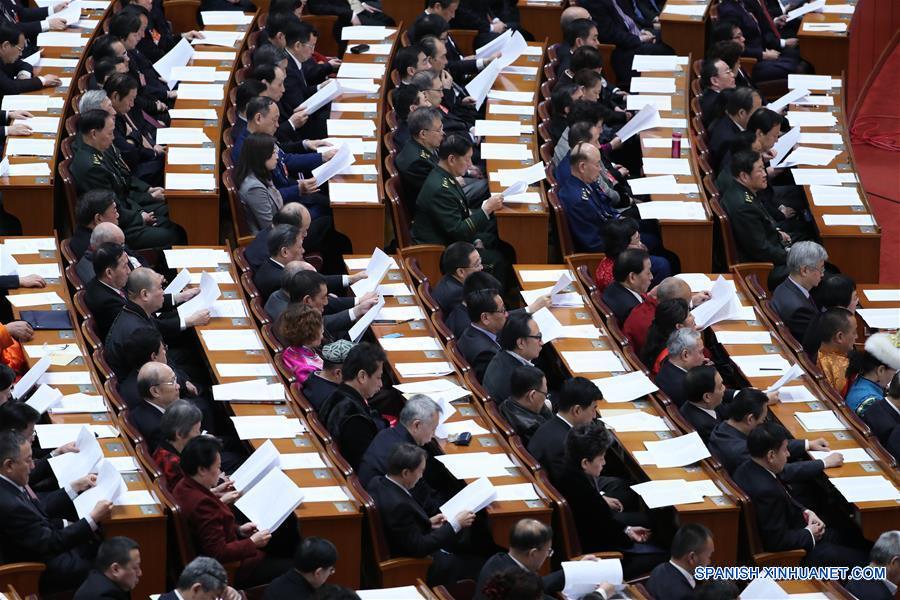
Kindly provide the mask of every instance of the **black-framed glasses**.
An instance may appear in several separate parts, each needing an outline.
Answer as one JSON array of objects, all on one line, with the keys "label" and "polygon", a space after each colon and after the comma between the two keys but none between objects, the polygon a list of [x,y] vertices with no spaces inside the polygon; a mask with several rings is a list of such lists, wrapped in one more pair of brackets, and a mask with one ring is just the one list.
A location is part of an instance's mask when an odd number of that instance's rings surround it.
[{"label": "black-framed glasses", "polygon": [[524,337],[540,340],[542,340],[542,334],[538,333],[540,334],[534,335],[529,334],[525,336]]}]

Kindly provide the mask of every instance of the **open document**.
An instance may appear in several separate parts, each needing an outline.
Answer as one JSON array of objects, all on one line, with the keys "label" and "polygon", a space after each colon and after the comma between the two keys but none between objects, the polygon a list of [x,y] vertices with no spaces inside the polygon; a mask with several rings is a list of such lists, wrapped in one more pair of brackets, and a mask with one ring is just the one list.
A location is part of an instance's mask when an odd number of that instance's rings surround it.
[{"label": "open document", "polygon": [[280,526],[303,500],[303,492],[293,481],[278,468],[274,468],[245,494],[235,502],[235,507],[243,513],[251,522],[255,523],[258,529],[273,532]]}]

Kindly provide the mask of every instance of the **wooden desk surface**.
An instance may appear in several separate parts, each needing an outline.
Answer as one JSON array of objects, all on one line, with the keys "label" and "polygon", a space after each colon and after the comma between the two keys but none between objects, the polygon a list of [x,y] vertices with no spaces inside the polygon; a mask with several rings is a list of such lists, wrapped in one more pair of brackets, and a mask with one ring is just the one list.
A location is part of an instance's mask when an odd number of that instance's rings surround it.
[{"label": "wooden desk surface", "polygon": [[[849,39],[853,32],[853,15],[812,12],[802,16],[803,21],[797,36],[800,43],[800,50],[803,57],[814,65],[817,73],[837,76],[847,72],[849,61]],[[847,25],[847,30],[843,32],[818,32],[809,30],[807,25],[820,23],[843,23]],[[826,6],[857,5],[856,0],[826,0]]]}]

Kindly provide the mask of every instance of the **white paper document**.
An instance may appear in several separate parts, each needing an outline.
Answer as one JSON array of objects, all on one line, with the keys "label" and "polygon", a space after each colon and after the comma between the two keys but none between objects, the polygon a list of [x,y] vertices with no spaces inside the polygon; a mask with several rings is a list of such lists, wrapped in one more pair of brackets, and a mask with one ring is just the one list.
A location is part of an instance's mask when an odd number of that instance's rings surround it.
[{"label": "white paper document", "polygon": [[619,414],[606,414],[610,411],[606,411],[601,415],[601,419],[609,428],[619,432],[647,432],[668,431],[670,430],[664,419],[656,415],[653,415],[643,411],[636,410],[634,411],[623,411]]},{"label": "white paper document", "polygon": [[12,396],[17,399],[23,398],[45,373],[51,364],[51,359],[49,355],[45,355],[26,372],[15,384],[12,391]]},{"label": "white paper document", "polygon": [[697,17],[702,17],[706,12],[707,7],[706,3],[696,4],[675,4],[667,3],[662,12],[666,14]]},{"label": "white paper document", "polygon": [[708,291],[713,287],[713,282],[707,275],[700,273],[680,273],[681,274],[674,276],[687,282],[692,292],[697,292]]},{"label": "white paper document", "polygon": [[785,358],[778,354],[763,354],[761,355],[732,355],[731,359],[743,373],[747,378],[758,377],[771,377],[780,376],[787,372],[792,366]]},{"label": "white paper document", "polygon": [[863,292],[867,300],[874,302],[900,302],[900,289],[864,289]]},{"label": "white paper document", "polygon": [[655,464],[661,468],[678,467],[691,465],[711,456],[709,451],[697,432],[687,434],[660,441],[647,441],[643,443],[652,456]]},{"label": "white paper document", "polygon": [[376,126],[374,120],[364,119],[327,119],[327,130],[329,136],[343,136],[354,137],[358,136],[369,137],[373,137],[376,132]]},{"label": "white paper document", "polygon": [[717,330],[715,335],[718,342],[724,345],[744,345],[767,344],[772,344],[771,334],[767,331],[737,331]]},{"label": "white paper document", "polygon": [[78,495],[73,501],[77,513],[80,518],[85,518],[94,508],[98,501],[107,500],[114,503],[119,496],[127,492],[127,487],[118,470],[111,464],[104,460],[100,460],[98,469],[96,485]]},{"label": "white paper document", "polygon": [[63,486],[92,472],[97,463],[103,459],[103,452],[93,433],[86,427],[82,427],[76,439],[77,452],[69,452],[55,457],[51,456],[48,461],[57,481]]},{"label": "white paper document", "polygon": [[273,415],[271,416],[249,416],[231,417],[240,439],[248,440],[255,439],[271,439],[292,438],[304,432],[305,428],[299,419],[286,417],[282,415]]},{"label": "white paper document", "polygon": [[157,144],[164,145],[182,145],[195,146],[212,142],[205,133],[202,128],[186,127],[168,127],[157,129]]},{"label": "white paper document", "polygon": [[56,139],[47,139],[15,137],[11,137],[7,141],[5,153],[8,156],[44,156],[49,157],[54,155]]},{"label": "white paper document", "polygon": [[749,584],[740,595],[741,600],[778,600],[790,598],[788,593],[774,580],[769,578],[758,577]]},{"label": "white paper document", "polygon": [[375,320],[380,321],[402,322],[425,319],[425,315],[418,306],[398,306],[396,307],[384,307],[377,311]]},{"label": "white paper document", "polygon": [[45,383],[51,385],[87,385],[92,383],[90,371],[59,371],[57,372],[47,372],[38,379],[38,383]]},{"label": "white paper document", "polygon": [[675,177],[672,175],[662,175],[656,176],[639,178],[628,180],[634,195],[666,194],[670,194],[677,184]]},{"label": "white paper document", "polygon": [[675,479],[673,480],[654,480],[631,486],[632,490],[639,494],[646,505],[651,509],[666,506],[704,502],[703,488],[688,485],[687,481],[683,479]]},{"label": "white paper document", "polygon": [[297,453],[279,454],[279,465],[282,470],[310,469],[327,468],[327,464],[322,459],[318,452],[295,452]]},{"label": "white paper document", "polygon": [[[408,397],[417,393],[422,393],[441,403],[443,407],[453,408],[448,402],[466,397],[470,394],[468,390],[458,385],[449,379],[433,379],[394,385],[394,389],[401,392]],[[448,417],[446,408],[442,418]]]},{"label": "white paper document", "polygon": [[803,25],[802,30],[808,32],[820,32],[843,33],[848,30],[848,24],[844,22],[831,23],[827,22],[805,22]]},{"label": "white paper document", "polygon": [[836,125],[836,118],[832,113],[828,112],[800,111],[789,111],[785,114],[793,127],[832,127]]},{"label": "white paper document", "polygon": [[0,109],[5,111],[16,110],[25,110],[37,112],[45,112],[49,109],[50,97],[46,95],[26,95],[8,95],[4,96],[0,105]]},{"label": "white paper document", "polygon": [[13,125],[18,124],[26,125],[31,128],[33,133],[58,133],[59,127],[60,117],[49,117],[38,116],[26,119],[17,119],[13,121]]},{"label": "white paper document", "polygon": [[523,126],[519,121],[505,120],[477,120],[472,131],[473,135],[481,137],[491,136],[510,137],[515,137],[523,135]]},{"label": "white paper document", "polygon": [[602,392],[604,401],[612,403],[620,403],[632,401],[657,391],[659,387],[641,371],[634,371],[626,374],[592,380]]},{"label": "white paper document", "polygon": [[[476,110],[480,110],[489,92],[500,73],[503,68],[503,63],[499,60],[493,61],[472,79],[467,83],[465,88],[475,100],[475,106]],[[528,107],[533,111],[533,107]]]},{"label": "white paper document", "polygon": [[637,205],[641,219],[680,220],[686,220],[703,221],[707,220],[707,215],[705,211],[703,202],[687,201],[663,201],[658,200],[650,202],[645,202]]},{"label": "white paper document", "polygon": [[527,270],[523,269],[518,271],[519,276],[524,283],[545,282],[556,282],[565,273],[569,273],[568,269],[549,269]]},{"label": "white paper document", "polygon": [[230,477],[236,490],[243,492],[251,488],[266,476],[270,470],[278,468],[279,460],[279,454],[271,440],[267,440],[252,453]]},{"label": "white paper document", "polygon": [[799,363],[795,363],[773,384],[766,389],[765,392],[767,394],[778,391],[786,384],[802,376],[803,374],[803,370]]},{"label": "white paper document", "polygon": [[489,430],[482,427],[474,420],[468,419],[468,420],[448,422],[450,421],[444,421],[440,423],[435,432],[435,436],[442,439],[446,439],[453,435],[457,435],[461,433],[467,432],[474,436],[479,435],[486,435],[491,434]]},{"label": "white paper document", "polygon": [[821,148],[798,146],[780,163],[785,167],[792,167],[798,165],[826,166],[832,163],[843,151]]},{"label": "white paper document", "polygon": [[691,175],[690,163],[688,159],[678,158],[649,158],[645,157],[643,160],[644,168],[644,173],[649,174],[678,175]]},{"label": "white paper document", "polygon": [[378,589],[366,590],[359,590],[355,593],[363,600],[424,600],[424,598],[416,586],[403,586],[399,587]]},{"label": "white paper document", "polygon": [[45,384],[43,384],[36,390],[26,402],[27,405],[32,407],[41,414],[45,412],[51,407],[59,404],[63,396],[61,392]]},{"label": "white paper document", "polygon": [[489,479],[482,477],[469,484],[449,500],[439,507],[440,513],[444,515],[447,519],[455,519],[458,515],[464,511],[476,513],[490,504],[496,497],[496,492],[492,484]]},{"label": "white paper document", "polygon": [[43,162],[39,163],[16,163],[10,164],[8,158],[4,158],[0,163],[0,176],[17,177],[48,177],[52,174],[49,165]]},{"label": "white paper document", "polygon": [[435,337],[421,336],[414,336],[416,337],[379,338],[379,342],[385,351],[432,351],[443,350],[440,343]]},{"label": "white paper document", "polygon": [[262,401],[266,402],[281,401],[285,399],[284,385],[279,382],[271,383],[264,379],[249,380],[212,385],[213,398],[218,401]]},{"label": "white paper document", "polygon": [[154,68],[161,78],[167,81],[169,89],[173,89],[178,83],[178,77],[172,74],[174,69],[184,67],[194,58],[195,52],[189,41],[185,39],[181,39],[178,44],[174,47],[153,65]]},{"label": "white paper document", "polygon": [[249,25],[253,19],[253,15],[247,15],[242,12],[226,10],[227,11],[201,11],[200,15],[204,26],[217,25]]},{"label": "white paper document", "polygon": [[857,447],[852,448],[837,448],[833,450],[823,451],[808,451],[813,460],[818,460],[823,459],[834,452],[839,452],[843,457],[844,463],[859,462],[868,462],[876,460],[864,449]]},{"label": "white paper document", "polygon": [[223,250],[204,248],[191,248],[189,249],[171,249],[163,250],[168,267],[173,269],[188,268],[215,268],[222,264],[230,264],[230,257],[227,251]]},{"label": "white paper document", "polygon": [[848,502],[884,501],[893,501],[900,500],[900,493],[890,480],[880,475],[875,476],[833,477],[828,480],[839,490]]},{"label": "white paper document", "polygon": [[218,285],[212,277],[205,273],[201,276],[200,289],[200,293],[177,307],[178,313],[181,319],[186,320],[192,315],[198,312],[210,309],[218,298],[222,295]]},{"label": "white paper document", "polygon": [[346,26],[341,29],[341,40],[345,41],[349,40],[358,41],[381,41],[393,35],[397,30],[382,26]]},{"label": "white paper document", "polygon": [[119,473],[126,472],[132,472],[139,471],[140,468],[135,458],[128,456],[118,456],[116,457],[105,457],[105,460],[114,466]]},{"label": "white paper document", "polygon": [[245,34],[239,31],[225,31],[203,30],[204,39],[195,39],[191,41],[192,46],[203,45],[209,45],[233,48],[238,41],[242,40]]},{"label": "white paper document", "polygon": [[400,376],[404,378],[423,377],[441,375],[445,375],[454,372],[454,368],[449,362],[443,361],[430,361],[428,362],[402,363],[398,363],[394,366]]},{"label": "white paper document", "polygon": [[863,202],[859,192],[859,188],[847,186],[810,185],[810,193],[813,204],[817,206],[862,206]]},{"label": "white paper document", "polygon": [[841,175],[836,169],[811,169],[795,168],[790,171],[797,185],[811,185],[815,184],[840,186],[843,182]]},{"label": "white paper document", "polygon": [[[20,277],[30,275],[37,275],[45,279],[55,279],[61,277],[58,263],[23,263],[18,265],[17,272]],[[47,163],[39,163],[45,166]]]},{"label": "white paper document", "polygon": [[666,95],[631,94],[627,97],[626,106],[627,110],[639,111],[646,106],[650,105],[654,107],[659,111],[672,111],[672,96]]},{"label": "white paper document", "polygon": [[534,96],[534,92],[520,91],[494,90],[489,90],[487,97],[488,99],[508,102],[523,103],[532,103]]},{"label": "white paper document", "polygon": [[829,91],[833,88],[839,88],[841,85],[841,79],[832,77],[831,75],[817,75],[795,74],[788,74],[788,89],[804,88],[811,90],[824,90]]},{"label": "white paper document", "polygon": [[869,214],[825,214],[821,216],[824,224],[828,226],[875,226],[876,222],[873,216]]},{"label": "white paper document", "polygon": [[275,468],[271,470],[253,487],[235,502],[235,507],[243,513],[249,520],[257,525],[258,529],[273,532],[285,521],[304,498],[304,493],[292,480],[279,469]]},{"label": "white paper document", "polygon": [[[60,447],[70,442],[76,441],[82,429],[85,425],[81,424],[36,424],[35,429],[40,445],[44,449],[51,449]],[[115,437],[118,433],[109,426],[88,426],[92,433],[101,437]]]},{"label": "white paper document", "polygon": [[332,203],[368,203],[375,204],[379,203],[378,189],[377,184],[371,183],[341,183],[331,182],[329,185],[329,194]]},{"label": "white paper document", "polygon": [[602,583],[606,583],[618,586],[623,583],[623,571],[620,558],[611,559],[566,561],[561,562],[561,567],[564,573],[565,586],[562,592],[565,597],[577,599],[591,593]]},{"label": "white paper document", "polygon": [[827,410],[822,411],[800,412],[793,413],[795,417],[807,432],[832,431],[846,430],[847,428],[837,417],[833,411]]},{"label": "white paper document", "polygon": [[802,132],[800,136],[800,143],[810,145],[808,144],[831,145],[843,145],[844,141],[842,135],[838,133]]},{"label": "white paper document", "polygon": [[517,501],[538,500],[540,497],[533,483],[524,483],[522,484],[513,484],[493,486],[496,493],[495,501]]},{"label": "white paper document", "polygon": [[674,56],[662,55],[658,56],[650,55],[635,55],[632,65],[632,69],[639,72],[666,71],[681,71],[688,61],[688,57],[684,56]]},{"label": "white paper document", "polygon": [[734,282],[726,279],[720,275],[710,290],[710,298],[696,307],[692,309],[691,313],[694,317],[697,329],[703,329],[719,322],[736,319],[739,315],[740,305],[736,293]]},{"label": "white paper document", "polygon": [[263,377],[276,376],[277,372],[271,363],[216,363],[215,368],[221,377]]},{"label": "white paper document", "polygon": [[48,31],[37,34],[37,45],[43,48],[50,47],[58,47],[83,48],[86,44],[89,38],[83,37],[81,33],[60,32],[52,31]]},{"label": "white paper document", "polygon": [[211,351],[254,350],[260,350],[265,349],[258,333],[254,329],[214,330],[205,329],[200,332],[202,338],[207,347]]},{"label": "white paper document", "polygon": [[360,339],[365,332],[384,309],[385,301],[384,296],[379,296],[378,300],[375,305],[354,323],[348,332],[348,337],[355,343]]},{"label": "white paper document", "polygon": [[178,95],[179,99],[190,100],[221,100],[224,96],[224,84],[218,83],[180,83],[178,91]]},{"label": "white paper document", "polygon": [[801,385],[797,386],[784,386],[779,389],[779,399],[781,403],[815,402],[818,399],[804,386]]},{"label": "white paper document", "polygon": [[492,103],[489,107],[489,114],[507,115],[528,116],[534,115],[535,109],[533,105],[495,104],[497,103]]},{"label": "white paper document", "polygon": [[375,248],[371,257],[365,268],[367,276],[352,284],[351,288],[356,296],[361,296],[369,292],[376,290],[383,280],[387,273],[395,263],[393,259],[379,248]]},{"label": "white paper document", "polygon": [[169,114],[172,120],[218,120],[218,115],[214,109],[170,109]]},{"label": "white paper document", "polygon": [[[639,132],[656,127],[660,125],[660,119],[659,112],[655,105],[649,103],[644,106],[624,125],[620,129],[617,135],[623,142]],[[637,63],[638,56],[635,56],[635,63]],[[670,58],[668,57],[652,57],[655,58]]]},{"label": "white paper document", "polygon": [[534,156],[531,148],[526,144],[494,143],[496,142],[482,142],[481,147],[481,156],[485,159],[510,160],[533,160]]},{"label": "white paper document", "polygon": [[802,5],[786,13],[788,23],[789,22],[801,17],[805,14],[820,10],[825,6],[825,0],[812,0],[814,1]]},{"label": "white paper document", "polygon": [[895,330],[900,329],[900,310],[893,308],[867,308],[865,309],[857,309],[856,313],[871,327],[877,329]]},{"label": "white paper document", "polygon": [[448,454],[435,457],[443,463],[454,476],[460,479],[470,479],[484,477],[502,477],[509,476],[507,469],[516,467],[506,454],[498,454],[483,452],[472,452],[474,453]]},{"label": "white paper document", "polygon": [[7,296],[7,299],[12,306],[19,308],[35,306],[58,304],[64,304],[64,300],[55,292],[39,292],[35,293],[12,294]]},{"label": "white paper document", "polygon": [[619,358],[613,351],[603,350],[594,350],[592,351],[563,351],[562,356],[572,372],[580,374],[586,373],[623,372],[628,371]]},{"label": "white paper document", "polygon": [[329,161],[325,162],[318,167],[312,170],[312,175],[316,178],[317,184],[321,185],[327,182],[334,176],[341,172],[355,162],[353,154],[349,146],[345,145],[339,148]]},{"label": "white paper document", "polygon": [[214,173],[165,173],[165,189],[170,190],[215,190],[216,184],[216,179]]},{"label": "white paper document", "polygon": [[527,186],[543,180],[546,176],[546,165],[541,161],[524,168],[518,169],[501,169],[496,172],[490,174],[490,181],[497,181],[503,188],[509,188],[519,183],[523,183]]},{"label": "white paper document", "polygon": [[78,393],[63,396],[57,404],[49,408],[49,412],[56,414],[87,413],[105,413],[109,410],[102,396]]},{"label": "white paper document", "polygon": [[345,62],[340,65],[337,76],[341,78],[351,79],[355,78],[368,79],[373,79],[378,80],[384,77],[387,65],[384,63],[357,63]]},{"label": "white paper document", "polygon": [[646,93],[669,94],[674,95],[676,91],[675,78],[671,77],[636,77],[631,79],[630,90],[631,94],[642,93]]},{"label": "white paper document", "polygon": [[344,112],[367,113],[373,113],[377,112],[377,103],[359,102],[333,102],[331,107],[333,112]]}]

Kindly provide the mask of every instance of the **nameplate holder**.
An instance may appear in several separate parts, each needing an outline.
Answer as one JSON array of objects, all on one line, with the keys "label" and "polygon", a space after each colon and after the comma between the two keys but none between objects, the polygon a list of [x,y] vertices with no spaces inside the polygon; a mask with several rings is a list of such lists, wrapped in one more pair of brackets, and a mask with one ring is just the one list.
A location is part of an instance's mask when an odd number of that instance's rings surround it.
[{"label": "nameplate holder", "polygon": [[64,304],[52,304],[51,306],[51,310],[56,311],[66,311],[67,309],[66,305]]},{"label": "nameplate holder", "polygon": [[[78,386],[79,392],[87,394],[96,394],[97,390],[93,384],[83,384]],[[104,418],[100,420],[105,420],[105,415],[100,413]]]},{"label": "nameplate holder", "polygon": [[292,440],[296,447],[308,447],[312,445],[311,441],[305,437],[296,437]]},{"label": "nameplate holder", "polygon": [[756,319],[752,319],[754,320],[749,320],[745,322],[749,325],[756,326],[760,325],[760,322]]},{"label": "nameplate holder", "polygon": [[122,479],[127,483],[135,483],[141,480],[137,474],[138,473],[131,472],[122,473]]},{"label": "nameplate holder", "polygon": [[771,344],[764,344],[763,347],[764,351],[768,354],[774,354],[779,352],[778,348],[775,346]]},{"label": "nameplate holder", "polygon": [[64,67],[62,70],[63,73],[73,73],[75,69],[73,68],[75,67]]},{"label": "nameplate holder", "polygon": [[524,503],[528,508],[537,509],[545,508],[546,504],[540,500],[535,500],[525,500]]},{"label": "nameplate holder", "polygon": [[487,436],[477,436],[476,438],[481,446],[486,447],[497,447],[497,442],[494,438]]},{"label": "nameplate holder", "polygon": [[363,180],[367,182],[373,182],[377,181],[377,175],[371,174],[367,174],[363,176]]},{"label": "nameplate holder", "polygon": [[364,152],[366,153],[363,153],[363,159],[366,161],[374,161],[376,157],[375,158],[375,153],[368,152]]},{"label": "nameplate holder", "polygon": [[822,410],[822,405],[818,402],[808,402],[807,404],[811,410]]},{"label": "nameplate holder", "polygon": [[636,400],[632,402],[632,403],[635,408],[640,409],[649,408],[650,405],[649,402],[641,400]]},{"label": "nameplate holder", "polygon": [[414,301],[412,297],[406,296],[398,296],[400,297],[396,297],[398,304],[409,305],[414,304]]},{"label": "nameplate holder", "polygon": [[541,57],[542,56],[536,56],[532,55],[527,57],[528,62],[534,62],[536,63],[540,61]]},{"label": "nameplate holder", "polygon": [[325,469],[314,469],[313,474],[316,479],[330,479],[330,473]]},{"label": "nameplate holder", "polygon": [[60,330],[58,333],[60,339],[74,339],[74,332],[71,330]]},{"label": "nameplate holder", "polygon": [[220,100],[211,100],[207,102],[209,102],[209,106],[218,107],[222,106],[222,101]]},{"label": "nameplate holder", "polygon": [[598,340],[591,340],[591,343],[592,347],[597,348],[606,348],[608,347],[607,343],[603,340],[602,340],[596,339]]},{"label": "nameplate holder", "polygon": [[263,352],[262,350],[254,349],[250,349],[244,351],[246,355],[251,356],[260,356],[264,353]]},{"label": "nameplate holder", "polygon": [[203,142],[201,146],[201,147],[206,148],[210,148],[214,147],[214,143],[212,142]]},{"label": "nameplate holder", "polygon": [[342,513],[355,512],[355,508],[351,503],[347,502],[335,502],[334,505],[337,510]]},{"label": "nameplate holder", "polygon": [[518,468],[514,467],[506,467],[506,470],[508,474],[508,476],[515,477],[519,477],[521,474]]},{"label": "nameplate holder", "polygon": [[156,515],[161,514],[159,508],[155,505],[140,505],[140,509],[142,514],[149,515]]},{"label": "nameplate holder", "polygon": [[871,462],[864,462],[860,464],[862,469],[867,472],[879,472],[880,470],[877,465]]},{"label": "nameplate holder", "polygon": [[46,281],[48,285],[55,285],[59,283],[60,282],[59,278],[46,278],[45,282]]},{"label": "nameplate holder", "polygon": [[699,472],[702,470],[699,466],[695,466],[692,465],[683,467],[684,471],[688,473],[694,473]]},{"label": "nameplate holder", "polygon": [[117,454],[125,453],[124,445],[120,442],[110,442],[105,444],[105,448],[111,452]]},{"label": "nameplate holder", "polygon": [[240,326],[245,327],[250,325],[248,319],[244,318],[233,318],[232,317],[231,322],[233,326]]},{"label": "nameplate holder", "polygon": [[477,415],[477,413],[473,407],[469,406],[458,407],[458,412],[463,416],[469,417],[473,417]]},{"label": "nameplate holder", "polygon": [[531,204],[532,205],[528,205],[528,211],[531,212],[535,213],[542,212],[543,208],[541,205]]},{"label": "nameplate holder", "polygon": [[844,431],[834,431],[836,432],[832,432],[835,438],[839,440],[848,440],[852,439],[849,433]]},{"label": "nameplate holder", "polygon": [[83,357],[79,356],[78,356],[69,364],[74,365],[76,365],[80,366],[85,364]]},{"label": "nameplate holder", "polygon": [[524,75],[523,77],[523,81],[535,81],[535,76],[533,75]]},{"label": "nameplate holder", "polygon": [[222,297],[228,299],[232,299],[237,298],[237,296],[236,291],[232,290],[227,290],[222,292]]},{"label": "nameplate holder", "polygon": [[436,350],[427,350],[423,352],[426,358],[433,359],[442,359],[443,355],[442,351]]},{"label": "nameplate holder", "polygon": [[843,172],[852,172],[853,170],[852,166],[850,163],[844,162],[843,163],[839,163],[837,166],[837,170]]},{"label": "nameplate holder", "polygon": [[876,228],[873,226],[860,226],[860,229],[861,233],[876,233]]},{"label": "nameplate holder", "polygon": [[713,503],[719,506],[728,506],[732,504],[726,497],[722,496],[714,496],[709,498]]},{"label": "nameplate holder", "polygon": [[658,431],[653,433],[660,439],[668,439],[672,438],[672,434],[671,431]]},{"label": "nameplate holder", "polygon": [[104,422],[108,419],[108,415],[104,413],[92,413],[91,416],[91,420],[93,421],[100,422]]},{"label": "nameplate holder", "polygon": [[425,325],[425,321],[413,321],[409,323],[409,325],[410,329],[415,330],[423,330],[426,328]]},{"label": "nameplate holder", "polygon": [[200,171],[202,172],[206,172],[213,171],[214,167],[213,165],[200,165]]},{"label": "nameplate holder", "polygon": [[290,414],[290,412],[287,406],[279,405],[280,406],[275,406],[273,412],[277,415],[282,415],[282,416]]},{"label": "nameplate holder", "polygon": [[580,311],[575,313],[576,320],[577,319],[582,320],[586,320],[590,318],[588,313]]},{"label": "nameplate holder", "polygon": [[381,56],[376,56],[374,62],[377,64],[382,64],[387,62],[387,57]]},{"label": "nameplate holder", "polygon": [[55,250],[41,250],[38,255],[42,258],[54,259],[56,258],[56,254]]}]

